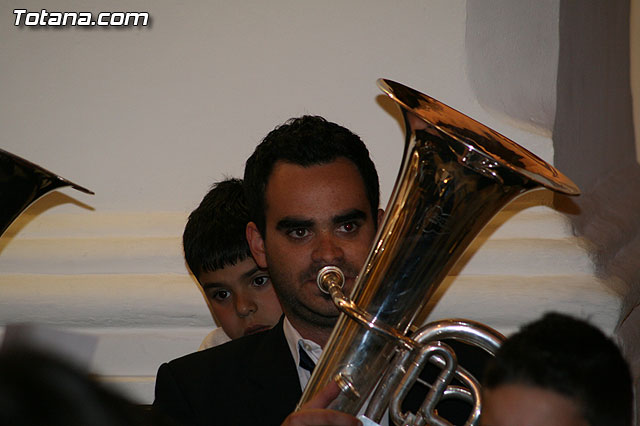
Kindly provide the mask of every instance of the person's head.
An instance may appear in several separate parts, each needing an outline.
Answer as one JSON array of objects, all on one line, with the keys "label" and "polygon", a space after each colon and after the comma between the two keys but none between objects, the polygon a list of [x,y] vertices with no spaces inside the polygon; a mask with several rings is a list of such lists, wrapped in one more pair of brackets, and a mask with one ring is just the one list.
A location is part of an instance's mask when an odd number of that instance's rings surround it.
[{"label": "person's head", "polygon": [[483,382],[483,409],[481,422],[482,426],[503,426],[515,424],[525,426],[552,425],[563,426],[630,426],[632,414],[632,392],[630,370],[616,344],[595,327],[586,322],[562,314],[550,313],[539,320],[527,325],[520,331],[507,339],[487,366]]},{"label": "person's head", "polygon": [[230,179],[215,184],[195,210],[190,215],[182,237],[186,262],[201,286],[215,318],[228,336],[233,339],[271,327],[276,324],[282,313],[280,306],[266,271],[258,267],[251,256],[245,236],[245,230],[248,219],[242,181],[237,179]]},{"label": "person's head", "polygon": [[252,202],[250,213],[251,221],[247,227],[247,237],[256,262],[263,267],[268,267],[285,314],[304,337],[313,339],[322,344],[336,321],[338,312],[331,300],[319,290],[315,282],[317,271],[328,264],[342,268],[346,276],[345,291],[349,292],[373,242],[379,218],[379,186],[376,169],[363,142],[352,132],[320,117],[304,116],[287,122],[269,133],[247,161],[245,168],[245,182],[246,198]]},{"label": "person's head", "polygon": [[279,163],[286,163],[306,167],[331,163],[339,158],[345,158],[351,161],[361,176],[373,218],[378,214],[380,192],[378,175],[365,144],[358,136],[349,130],[320,116],[303,116],[298,118],[293,118],[271,131],[261,142],[247,161],[244,174],[246,197],[250,207],[250,220],[254,221],[263,236],[265,232],[265,217],[268,206],[266,198],[266,188],[274,168]]},{"label": "person's head", "polygon": [[121,395],[102,386],[90,377],[87,373],[66,361],[45,353],[24,348],[0,350],[0,425],[23,426],[44,425],[55,426],[139,426],[153,424],[167,424],[157,419],[149,419],[143,411]]}]

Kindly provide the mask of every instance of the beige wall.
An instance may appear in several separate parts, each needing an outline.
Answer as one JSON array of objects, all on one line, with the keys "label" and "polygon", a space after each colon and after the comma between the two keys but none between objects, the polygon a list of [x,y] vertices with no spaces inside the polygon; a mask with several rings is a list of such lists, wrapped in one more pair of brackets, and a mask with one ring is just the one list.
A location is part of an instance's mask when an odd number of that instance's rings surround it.
[{"label": "beige wall", "polygon": [[[186,216],[214,181],[241,174],[245,158],[268,131],[287,118],[307,113],[321,114],[354,130],[367,142],[380,173],[384,202],[390,193],[398,168],[404,135],[395,108],[376,90],[375,79],[385,77],[400,81],[445,102],[511,138],[548,161],[554,161],[554,148],[550,133],[556,104],[557,30],[558,1],[547,0],[540,7],[524,7],[531,2],[442,0],[320,2],[291,0],[234,2],[197,0],[188,2],[138,0],[90,3],[66,0],[28,2],[29,10],[149,11],[153,26],[133,29],[34,29],[13,27],[13,8],[25,7],[24,2],[9,0],[0,6],[0,80],[3,147],[97,192],[90,197],[66,188],[40,200],[0,240],[0,324],[27,320],[96,336],[99,342],[90,367],[106,381],[117,384],[142,402],[152,401],[154,373],[161,362],[194,350],[214,323],[182,260],[180,237]],[[431,302],[431,318],[465,317],[484,322],[506,333],[550,309],[590,318],[611,333],[619,316],[619,297],[593,275],[593,266],[582,239],[574,237],[563,215],[552,208],[551,194],[542,192],[520,200],[502,212],[474,244]],[[499,56],[504,42],[512,69],[495,71],[483,56]],[[496,17],[488,9],[509,17],[511,24],[496,27]],[[517,37],[525,27],[527,38]]]}]

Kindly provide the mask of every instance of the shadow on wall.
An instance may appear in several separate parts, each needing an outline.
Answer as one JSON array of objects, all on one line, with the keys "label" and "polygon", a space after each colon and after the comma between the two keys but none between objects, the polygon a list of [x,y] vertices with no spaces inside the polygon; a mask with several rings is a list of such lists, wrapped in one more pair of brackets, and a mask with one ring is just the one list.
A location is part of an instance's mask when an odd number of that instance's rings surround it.
[{"label": "shadow on wall", "polygon": [[630,79],[630,1],[613,2],[601,0],[586,3],[561,0],[560,5],[560,40],[556,116],[553,134],[555,153],[555,165],[573,178],[583,191],[583,196],[576,200],[580,208],[579,214],[569,214],[576,233],[592,242],[592,256],[599,276],[623,293],[623,308],[617,330],[617,336],[633,369],[638,392],[640,372],[640,213],[640,167],[636,160]]},{"label": "shadow on wall", "polygon": [[[581,213],[570,215],[576,233],[589,239],[593,244],[593,260],[601,277],[613,283],[626,294],[620,325],[639,302],[640,272],[640,217],[637,213],[640,207],[640,166],[636,161],[630,86],[629,32],[629,3],[598,0],[585,5],[562,0],[560,12],[560,58],[558,74],[557,114],[554,129],[555,164],[573,178],[583,190],[583,196],[576,200]],[[563,200],[558,197],[557,204],[563,206]]]}]

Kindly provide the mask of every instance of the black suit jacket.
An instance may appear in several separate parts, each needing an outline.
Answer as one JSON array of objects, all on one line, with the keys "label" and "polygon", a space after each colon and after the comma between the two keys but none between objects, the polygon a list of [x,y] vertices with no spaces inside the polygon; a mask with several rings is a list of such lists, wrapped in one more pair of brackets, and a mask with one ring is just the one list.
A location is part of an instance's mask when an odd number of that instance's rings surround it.
[{"label": "black suit jacket", "polygon": [[[294,409],[302,394],[296,367],[284,335],[282,318],[273,329],[229,342],[223,345],[182,357],[162,365],[157,373],[154,410],[181,426],[206,426],[279,425]],[[489,356],[479,348],[452,341],[446,341],[456,350],[460,362],[478,378]],[[464,424],[470,411],[470,406],[458,400],[447,400],[438,405],[439,413],[455,425]],[[403,410],[415,411],[421,404],[428,389],[418,384],[412,388],[403,404]],[[433,381],[439,370],[432,366],[427,366],[421,377],[429,382]]]},{"label": "black suit jacket", "polygon": [[154,410],[183,426],[264,425],[280,425],[287,415],[292,412],[301,396],[301,390],[296,367],[285,338],[282,319],[273,329],[254,335],[244,337],[204,351],[193,353],[164,364],[159,369],[156,380]]}]

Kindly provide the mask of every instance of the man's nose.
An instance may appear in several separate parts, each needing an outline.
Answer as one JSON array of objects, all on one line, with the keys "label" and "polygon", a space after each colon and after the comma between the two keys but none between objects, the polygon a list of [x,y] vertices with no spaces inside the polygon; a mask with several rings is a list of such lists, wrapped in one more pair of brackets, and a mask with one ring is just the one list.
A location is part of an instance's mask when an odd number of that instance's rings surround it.
[{"label": "man's nose", "polygon": [[312,260],[317,263],[324,264],[335,264],[341,262],[344,258],[344,251],[337,237],[329,233],[325,234],[320,234],[317,239],[312,255]]},{"label": "man's nose", "polygon": [[235,307],[237,314],[241,317],[245,317],[257,311],[257,305],[252,297],[241,293],[237,293],[235,300]]}]

